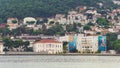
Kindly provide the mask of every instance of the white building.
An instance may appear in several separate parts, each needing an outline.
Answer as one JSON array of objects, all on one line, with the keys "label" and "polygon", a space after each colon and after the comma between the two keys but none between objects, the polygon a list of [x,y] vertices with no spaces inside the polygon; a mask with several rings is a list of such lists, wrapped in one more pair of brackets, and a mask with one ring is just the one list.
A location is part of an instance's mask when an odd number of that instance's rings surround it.
[{"label": "white building", "polygon": [[70,12],[68,16],[67,17],[67,24],[80,23],[83,25],[86,25],[84,24],[88,23],[87,20],[87,16],[84,15],[80,13],[75,12],[77,13],[73,12]]},{"label": "white building", "polygon": [[4,54],[3,49],[4,49],[3,44],[4,43],[0,42],[0,54]]},{"label": "white building", "polygon": [[67,35],[63,36],[57,37],[55,38],[61,42],[69,42],[69,36]]},{"label": "white building", "polygon": [[117,39],[120,39],[120,35],[119,36],[118,34]]},{"label": "white building", "polygon": [[8,27],[10,30],[15,29],[19,27],[18,23],[18,19],[16,18],[9,18],[8,17],[7,22]]},{"label": "white building", "polygon": [[27,26],[28,27],[33,27],[31,28],[35,27],[37,20],[35,18],[31,17],[27,17],[23,19],[23,24]]},{"label": "white building", "polygon": [[98,51],[98,36],[79,36],[79,34],[76,42],[77,46],[76,44],[78,52],[85,53],[92,53],[93,52],[94,53]]},{"label": "white building", "polygon": [[36,52],[43,53],[46,54],[44,53],[51,54],[62,53],[63,51],[63,43],[60,42],[54,39],[43,39],[39,41],[38,41],[33,44],[33,51]]}]

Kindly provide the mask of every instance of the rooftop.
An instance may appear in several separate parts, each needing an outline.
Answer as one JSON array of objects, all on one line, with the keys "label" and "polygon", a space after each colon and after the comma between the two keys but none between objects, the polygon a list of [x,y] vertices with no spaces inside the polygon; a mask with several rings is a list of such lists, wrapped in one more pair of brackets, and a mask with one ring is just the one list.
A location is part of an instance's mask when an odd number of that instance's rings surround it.
[{"label": "rooftop", "polygon": [[36,42],[34,43],[62,43],[54,39],[42,39]]}]

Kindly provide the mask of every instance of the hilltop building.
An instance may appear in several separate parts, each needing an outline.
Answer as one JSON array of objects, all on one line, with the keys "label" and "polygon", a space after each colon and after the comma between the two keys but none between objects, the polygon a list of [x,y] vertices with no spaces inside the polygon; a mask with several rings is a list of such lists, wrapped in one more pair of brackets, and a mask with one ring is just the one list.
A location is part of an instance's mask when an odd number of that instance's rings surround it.
[{"label": "hilltop building", "polygon": [[23,25],[26,25],[26,27],[33,28],[35,27],[37,20],[35,18],[31,17],[27,17],[23,19]]},{"label": "hilltop building", "polygon": [[19,27],[18,23],[18,19],[16,18],[9,18],[8,17],[7,22],[8,27],[10,30],[15,29]]}]

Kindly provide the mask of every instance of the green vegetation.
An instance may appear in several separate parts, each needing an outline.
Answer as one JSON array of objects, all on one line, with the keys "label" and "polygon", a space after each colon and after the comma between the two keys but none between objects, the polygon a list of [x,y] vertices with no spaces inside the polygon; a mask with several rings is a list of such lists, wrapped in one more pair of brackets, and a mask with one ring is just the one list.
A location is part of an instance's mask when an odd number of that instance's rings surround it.
[{"label": "green vegetation", "polygon": [[24,49],[24,51],[25,51],[29,50],[28,45],[31,43],[29,41],[25,41],[24,43],[24,41],[20,39],[18,40],[14,40],[14,41],[9,38],[5,38],[7,37],[3,38],[4,46],[5,46],[5,50],[9,51],[14,49],[15,48]]},{"label": "green vegetation", "polygon": [[95,24],[91,23],[90,21],[87,25],[91,26],[95,26]]},{"label": "green vegetation", "polygon": [[54,21],[50,21],[49,25],[50,23],[50,25],[54,24]]},{"label": "green vegetation", "polygon": [[90,30],[91,29],[89,25],[85,25],[83,29],[86,30]]},{"label": "green vegetation", "polygon": [[113,6],[112,1],[113,0],[0,0],[0,23],[3,22],[5,22],[7,18],[12,17],[17,17],[18,19],[22,19],[26,17],[42,17],[47,18],[45,17],[50,17],[56,14],[65,14],[69,11],[76,8],[76,7],[81,6],[86,6],[99,8],[97,6],[98,1],[99,2],[101,2],[105,4],[104,6],[106,6],[103,8],[102,9],[106,8],[105,7],[112,8],[111,7],[112,5],[115,9],[116,6]]},{"label": "green vegetation", "polygon": [[97,24],[102,27],[105,28],[109,28],[110,24],[110,23],[107,19],[103,18],[98,18],[97,20]]},{"label": "green vegetation", "polygon": [[62,26],[63,25],[56,25],[51,27],[43,33],[45,33],[45,35],[54,35],[59,34],[60,35],[64,35],[64,30]]},{"label": "green vegetation", "polygon": [[120,39],[116,40],[112,43],[112,45],[113,49],[117,51],[117,53],[120,53]]},{"label": "green vegetation", "polygon": [[82,26],[78,23],[74,23],[72,24],[66,25],[66,31],[69,32],[77,32],[75,33],[79,32],[77,27],[78,27]]},{"label": "green vegetation", "polygon": [[113,47],[117,45],[114,44],[113,46],[113,41],[114,43],[117,39],[117,34],[115,33],[108,33],[106,34],[107,40],[107,48],[108,50],[113,49],[115,48]]},{"label": "green vegetation", "polygon": [[12,20],[12,23],[16,24],[17,22],[17,20]]},{"label": "green vegetation", "polygon": [[34,21],[27,21],[26,23],[30,24],[34,24],[36,22]]}]

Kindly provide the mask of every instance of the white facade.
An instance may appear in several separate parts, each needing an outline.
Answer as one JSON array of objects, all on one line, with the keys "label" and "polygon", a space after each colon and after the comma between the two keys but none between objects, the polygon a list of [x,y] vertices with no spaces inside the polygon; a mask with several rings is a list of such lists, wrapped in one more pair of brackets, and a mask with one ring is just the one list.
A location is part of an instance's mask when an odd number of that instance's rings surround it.
[{"label": "white facade", "polygon": [[61,36],[57,38],[55,38],[61,42],[69,42],[69,36],[67,35],[63,36]]},{"label": "white facade", "polygon": [[93,52],[94,53],[98,51],[98,36],[78,36],[76,44],[77,44],[77,48],[78,52],[82,52],[80,53],[86,52],[84,53],[88,52],[90,53]]},{"label": "white facade", "polygon": [[39,52],[39,53],[43,52],[49,54],[53,54],[62,53],[63,51],[63,43],[57,41],[52,39],[44,39],[42,40],[41,40],[37,42],[34,43],[33,48],[34,53],[35,52]]},{"label": "white facade", "polygon": [[80,24],[85,25],[87,22],[88,24],[87,20],[87,16],[84,15],[79,13],[80,14],[77,13],[75,14],[69,14],[67,17],[67,23],[69,24],[78,23],[82,23]]},{"label": "white facade", "polygon": [[120,35],[118,35],[117,38],[120,39]]},{"label": "white facade", "polygon": [[[31,17],[27,17],[23,19],[23,24],[26,25],[28,26],[26,27],[34,27],[37,21],[35,18]],[[26,22],[30,22],[33,21],[35,22],[33,24],[29,24]]]},{"label": "white facade", "polygon": [[[15,29],[19,27],[18,22],[18,19],[16,18],[9,18],[8,17],[7,22],[8,27],[10,30]],[[17,23],[13,23],[14,20],[17,21]]]},{"label": "white facade", "polygon": [[4,43],[0,42],[0,54],[4,54],[3,50],[4,46],[3,48],[3,44]]}]

